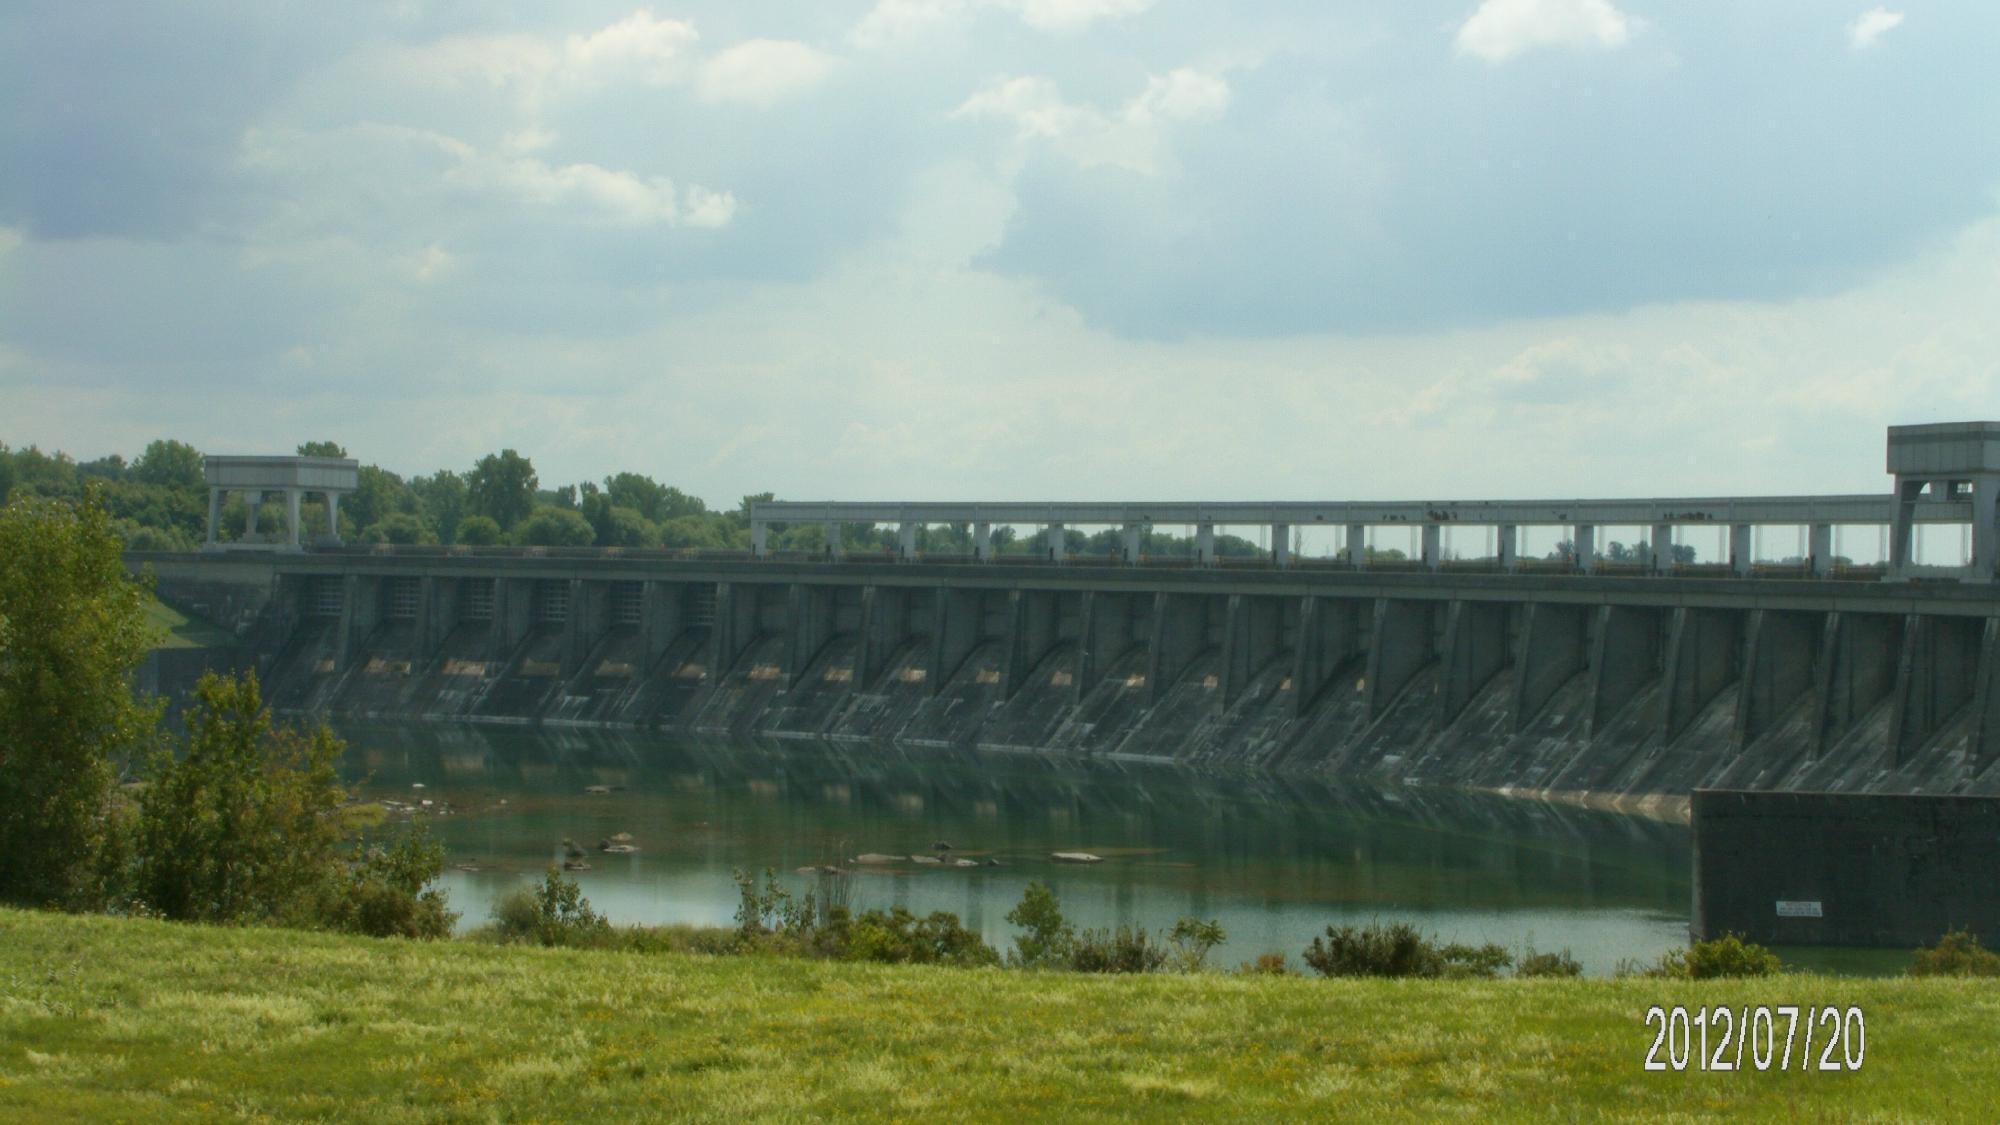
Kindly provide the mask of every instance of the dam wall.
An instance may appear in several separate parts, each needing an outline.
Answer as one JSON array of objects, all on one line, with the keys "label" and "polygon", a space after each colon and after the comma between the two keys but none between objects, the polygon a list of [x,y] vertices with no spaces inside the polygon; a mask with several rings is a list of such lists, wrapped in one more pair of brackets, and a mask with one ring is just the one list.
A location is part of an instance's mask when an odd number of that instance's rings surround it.
[{"label": "dam wall", "polygon": [[1098,758],[1139,757],[1226,768],[1244,766],[1352,780],[1434,783],[1625,802],[1684,798],[1695,789],[1987,794],[2000,792],[2000,596],[1983,584],[1519,574],[775,561],[361,552],[276,554],[251,562],[207,556],[133,556],[169,602],[199,597],[256,610],[239,626],[277,708],[351,718],[549,725],[928,747],[1010,748]]}]

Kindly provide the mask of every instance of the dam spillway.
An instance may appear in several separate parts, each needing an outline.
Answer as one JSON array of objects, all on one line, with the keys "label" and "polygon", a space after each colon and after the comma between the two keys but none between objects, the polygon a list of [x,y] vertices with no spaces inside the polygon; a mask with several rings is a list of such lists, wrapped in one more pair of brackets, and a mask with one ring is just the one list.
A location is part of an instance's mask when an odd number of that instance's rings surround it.
[{"label": "dam spillway", "polygon": [[1683,796],[1695,788],[1987,793],[1999,791],[2000,600],[1991,585],[1835,580],[1524,574],[644,558],[601,553],[353,552],[133,557],[170,601],[239,615],[274,706],[287,711],[363,718],[583,725],[705,734],[1023,749],[1610,798]]}]

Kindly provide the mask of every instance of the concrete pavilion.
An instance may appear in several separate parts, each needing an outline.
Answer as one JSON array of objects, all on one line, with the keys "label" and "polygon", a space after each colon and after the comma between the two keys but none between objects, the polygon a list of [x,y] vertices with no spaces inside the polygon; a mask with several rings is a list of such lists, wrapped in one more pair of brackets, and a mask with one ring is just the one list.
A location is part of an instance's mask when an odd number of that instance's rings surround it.
[{"label": "concrete pavilion", "polygon": [[[338,545],[338,504],[340,497],[358,488],[358,461],[354,459],[306,456],[208,456],[205,460],[205,474],[209,492],[206,549],[301,550],[300,507],[303,496],[314,494],[324,497],[327,520],[326,533],[318,542]],[[281,492],[286,495],[288,539],[283,543],[242,542],[235,544],[219,543],[218,534],[224,500],[229,492],[244,494],[247,504],[246,539],[256,534],[259,508],[268,493]]]}]

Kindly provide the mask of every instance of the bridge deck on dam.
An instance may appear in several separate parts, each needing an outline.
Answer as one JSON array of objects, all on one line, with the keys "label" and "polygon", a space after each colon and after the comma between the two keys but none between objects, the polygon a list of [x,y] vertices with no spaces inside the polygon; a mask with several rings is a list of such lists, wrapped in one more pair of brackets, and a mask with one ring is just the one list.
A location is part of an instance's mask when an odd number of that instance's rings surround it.
[{"label": "bridge deck on dam", "polygon": [[1619,798],[1683,796],[1696,787],[1919,792],[1999,792],[2000,598],[1992,585],[1816,579],[919,563],[492,553],[317,552],[304,554],[130,557],[156,575],[162,597],[241,626],[277,706],[294,711],[418,719],[592,724],[697,733],[1020,748]]}]

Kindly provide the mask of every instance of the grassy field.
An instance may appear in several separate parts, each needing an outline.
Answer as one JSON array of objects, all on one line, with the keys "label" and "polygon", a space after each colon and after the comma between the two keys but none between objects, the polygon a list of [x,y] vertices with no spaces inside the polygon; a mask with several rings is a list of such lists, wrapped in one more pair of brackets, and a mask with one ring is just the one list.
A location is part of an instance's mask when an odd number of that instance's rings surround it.
[{"label": "grassy field", "polygon": [[[1528,981],[1433,983],[1207,976],[1098,977],[840,964],[755,957],[714,958],[402,942],[0,911],[0,1120],[196,1120],[227,1116],[401,1120],[880,1117],[909,1119],[1144,1118],[1707,1118],[1726,1113],[1797,1119],[1992,1120],[2000,1091],[2000,983],[1790,977],[1756,982]],[[1859,1073],[1647,1073],[1640,1064],[1653,1036],[1642,1024],[1648,1005],[1807,1003],[1859,1004],[1867,1014],[1867,1057]]]},{"label": "grassy field", "polygon": [[185,648],[235,644],[235,638],[225,630],[209,622],[188,615],[153,598],[147,598],[145,615],[147,624],[156,635],[155,648]]}]

